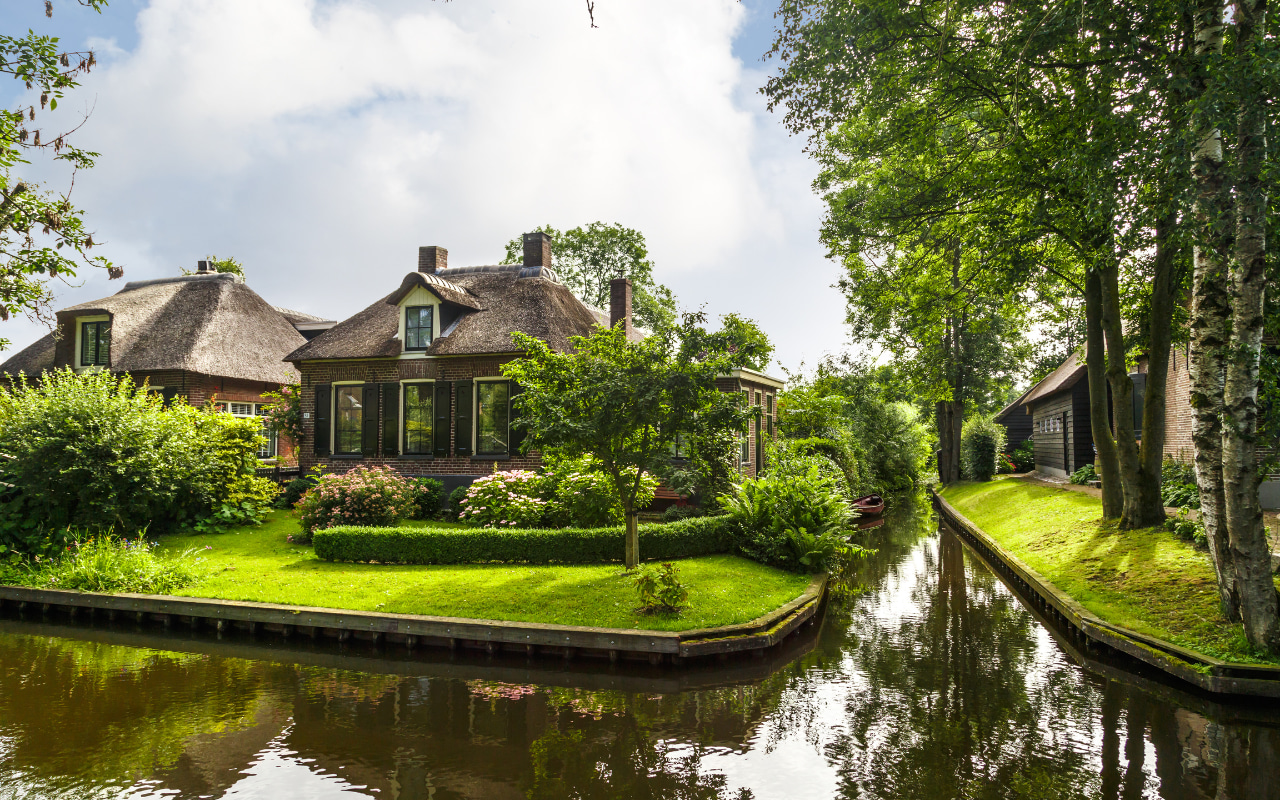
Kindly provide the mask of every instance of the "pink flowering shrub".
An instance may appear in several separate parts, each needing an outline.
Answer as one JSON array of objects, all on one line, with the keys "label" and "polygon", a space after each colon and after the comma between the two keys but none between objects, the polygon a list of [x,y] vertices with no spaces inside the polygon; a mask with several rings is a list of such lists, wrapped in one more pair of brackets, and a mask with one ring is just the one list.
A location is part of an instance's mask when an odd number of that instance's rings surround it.
[{"label": "pink flowering shrub", "polygon": [[541,498],[543,478],[538,473],[524,470],[496,472],[478,479],[471,484],[465,497],[461,501],[460,521],[480,527],[515,528],[533,528],[542,526],[547,502]]},{"label": "pink flowering shrub", "polygon": [[304,494],[295,507],[304,533],[299,536],[292,537],[291,541],[308,544],[314,531],[340,525],[375,526],[394,526],[400,519],[410,516],[415,509],[418,491],[413,484],[388,467],[371,467],[359,466],[342,475],[324,475]]}]

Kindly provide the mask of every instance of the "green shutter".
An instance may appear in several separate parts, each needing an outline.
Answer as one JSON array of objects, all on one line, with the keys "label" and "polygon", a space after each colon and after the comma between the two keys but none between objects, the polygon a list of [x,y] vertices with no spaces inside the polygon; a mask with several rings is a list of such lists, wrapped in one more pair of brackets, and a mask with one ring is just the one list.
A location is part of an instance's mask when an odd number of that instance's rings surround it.
[{"label": "green shutter", "polygon": [[382,385],[382,408],[383,412],[382,431],[382,455],[389,457],[399,455],[399,429],[400,387],[399,383],[388,383]]},{"label": "green shutter", "polygon": [[526,428],[521,422],[515,410],[514,400],[523,391],[520,385],[513,381],[509,385],[509,406],[511,410],[509,414],[509,454],[514,455],[520,454],[526,437]]},{"label": "green shutter", "polygon": [[452,397],[452,383],[447,381],[437,381],[434,385],[433,412],[434,417],[433,432],[433,456],[439,458],[447,458],[450,454],[450,445]]},{"label": "green shutter", "polygon": [[314,453],[318,456],[330,456],[330,422],[331,400],[331,387],[327,384],[315,385],[315,402],[313,436],[314,442]]},{"label": "green shutter", "polygon": [[469,381],[458,381],[456,385],[456,407],[454,437],[454,453],[459,457],[472,455],[472,432],[474,411],[473,390],[473,383]]},{"label": "green shutter", "polygon": [[362,443],[361,452],[364,457],[372,457],[377,454],[378,436],[378,418],[379,384],[365,384],[362,388]]}]

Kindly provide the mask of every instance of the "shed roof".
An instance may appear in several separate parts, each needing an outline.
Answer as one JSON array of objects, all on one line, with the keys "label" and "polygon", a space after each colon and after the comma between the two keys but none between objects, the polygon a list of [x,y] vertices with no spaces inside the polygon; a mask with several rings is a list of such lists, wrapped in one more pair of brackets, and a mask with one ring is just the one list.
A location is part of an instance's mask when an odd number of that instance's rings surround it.
[{"label": "shed roof", "polygon": [[[274,383],[298,380],[298,371],[281,359],[306,341],[286,316],[254,292],[235,275],[223,273],[131,282],[115,295],[69,307],[56,313],[62,330],[78,316],[105,314],[111,316],[111,342],[110,367],[113,372],[185,370],[206,375]],[[36,374],[54,366],[54,334],[48,335],[0,365],[0,372]]]},{"label": "shed roof", "polygon": [[1087,374],[1087,368],[1080,356],[1080,351],[1076,350],[1060,366],[1029,390],[1019,402],[1029,406],[1047,397],[1072,388],[1082,378]]}]

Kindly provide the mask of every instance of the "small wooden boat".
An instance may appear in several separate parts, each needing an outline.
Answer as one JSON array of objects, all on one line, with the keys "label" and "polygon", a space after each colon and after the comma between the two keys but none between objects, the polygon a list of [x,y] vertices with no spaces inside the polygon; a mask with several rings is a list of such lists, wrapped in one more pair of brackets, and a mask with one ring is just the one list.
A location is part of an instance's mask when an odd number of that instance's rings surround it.
[{"label": "small wooden boat", "polygon": [[853,500],[852,504],[854,508],[863,518],[879,516],[885,511],[885,503],[883,498],[878,494],[870,494]]}]

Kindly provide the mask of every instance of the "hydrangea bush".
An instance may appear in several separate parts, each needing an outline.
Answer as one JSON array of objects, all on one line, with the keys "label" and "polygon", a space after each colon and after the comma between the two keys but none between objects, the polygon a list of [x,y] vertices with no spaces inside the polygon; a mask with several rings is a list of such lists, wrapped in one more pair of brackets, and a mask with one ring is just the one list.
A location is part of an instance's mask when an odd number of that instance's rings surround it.
[{"label": "hydrangea bush", "polygon": [[541,526],[547,509],[547,501],[542,498],[544,478],[537,473],[525,470],[495,472],[478,479],[471,484],[460,504],[459,521],[478,526],[491,527],[531,528]]},{"label": "hydrangea bush", "polygon": [[[555,526],[602,527],[623,524],[624,514],[610,477],[602,471],[594,458],[588,456],[579,459],[567,460],[548,466],[546,473],[546,490],[550,499],[549,522]],[[646,509],[653,501],[659,481],[647,472],[640,476],[641,483],[636,498],[636,508]],[[634,479],[634,467],[627,478]]]},{"label": "hydrangea bush", "polygon": [[411,516],[416,509],[417,497],[420,491],[415,485],[388,467],[373,467],[359,466],[342,475],[323,475],[303,496],[296,506],[303,533],[292,541],[308,543],[315,530],[341,525],[352,525],[382,527],[395,525],[400,519]]}]

